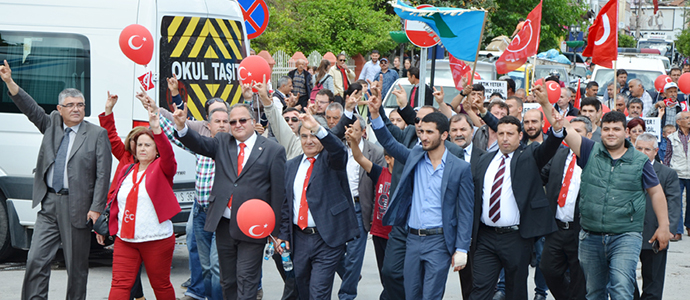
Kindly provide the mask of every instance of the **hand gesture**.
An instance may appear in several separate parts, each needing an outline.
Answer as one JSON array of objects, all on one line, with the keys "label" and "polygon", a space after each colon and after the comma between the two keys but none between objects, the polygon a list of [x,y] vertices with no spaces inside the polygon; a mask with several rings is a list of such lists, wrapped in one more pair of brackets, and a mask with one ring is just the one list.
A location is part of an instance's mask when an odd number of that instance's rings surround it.
[{"label": "hand gesture", "polygon": [[398,107],[402,109],[408,105],[408,98],[406,92],[403,87],[399,84],[398,83],[398,87],[391,91],[392,94],[396,96],[396,101],[398,105]]},{"label": "hand gesture", "polygon": [[151,107],[154,108],[157,113],[158,109],[158,108],[153,100],[147,93],[143,88],[140,88],[141,91],[136,93],[136,98],[140,100],[145,109],[148,110],[150,106]]},{"label": "hand gesture", "polygon": [[302,126],[308,129],[313,132],[315,132],[319,129],[320,125],[314,118],[312,114],[311,114],[308,110],[306,114],[300,114],[300,119],[302,123]]},{"label": "hand gesture", "polygon": [[181,110],[176,107],[175,106],[175,110],[173,113],[173,117],[176,127],[177,130],[181,130],[185,128],[186,124],[185,125],[187,118],[187,106],[185,102],[183,105],[183,109]]},{"label": "hand gesture", "polygon": [[553,131],[557,131],[561,130],[564,126],[565,119],[562,114],[558,113],[554,107],[551,107],[551,114],[554,118],[554,122],[552,123],[552,127]]},{"label": "hand gesture", "polygon": [[262,102],[266,102],[268,106],[271,102],[271,100],[268,95],[268,91],[266,87],[266,78],[264,74],[263,81],[264,82],[253,82],[253,88],[256,89],[259,96],[262,100]]},{"label": "hand gesture", "polygon": [[108,95],[105,106],[105,115],[109,115],[112,114],[112,110],[118,100],[118,96],[115,94],[110,94],[109,90],[107,93],[107,95]]},{"label": "hand gesture", "polygon": [[354,135],[353,137],[353,132],[352,125],[353,124],[349,125],[345,133],[345,137],[349,146],[352,147],[354,146],[352,145],[357,145],[358,143],[358,141],[356,141]]},{"label": "hand gesture", "polygon": [[351,95],[347,96],[346,95],[345,104],[345,110],[349,112],[353,111],[357,104],[361,98],[362,94],[360,90],[355,90]]},{"label": "hand gesture", "polygon": [[[658,116],[659,118],[663,118],[663,117],[665,113],[665,109],[666,109],[665,105],[661,105],[663,106],[658,107]],[[662,102],[664,101],[659,101]],[[657,103],[659,103],[658,101]]]},{"label": "hand gesture", "polygon": [[10,83],[13,81],[11,75],[11,70],[7,60],[4,60],[4,65],[0,66],[0,77],[4,82],[9,84]]},{"label": "hand gesture", "polygon": [[440,90],[437,90],[435,86],[433,89],[434,90],[433,95],[436,101],[439,105],[444,104],[444,93],[443,86],[440,86]]},{"label": "hand gesture", "polygon": [[305,110],[305,112],[307,112],[313,115],[314,114],[316,114],[316,105],[315,100],[311,100],[311,98],[308,102],[307,107]]},{"label": "hand gesture", "polygon": [[[286,105],[289,107],[296,107],[299,99],[299,94],[298,92],[295,96],[291,91],[289,95],[285,100],[286,100]],[[301,110],[301,107],[300,108]]]},{"label": "hand gesture", "polygon": [[178,95],[179,93],[178,85],[178,81],[175,74],[173,72],[173,76],[171,77],[166,78],[168,86],[169,91],[170,89],[171,95],[173,97]]},{"label": "hand gesture", "polygon": [[370,95],[368,102],[367,100],[370,115],[372,119],[375,119],[379,117],[379,110],[381,106],[381,102],[377,96]]},{"label": "hand gesture", "polygon": [[249,99],[251,99],[253,95],[252,86],[250,83],[244,83],[242,84],[241,85],[242,91],[242,95],[243,99],[251,100]]},{"label": "hand gesture", "polygon": [[153,108],[153,107],[149,106],[149,111],[148,109],[149,117],[149,125],[154,134],[160,134],[162,131],[160,125],[160,120],[158,111]]},{"label": "hand gesture", "polygon": [[[466,84],[462,86],[463,87],[462,94],[466,96],[464,97],[469,97],[473,90],[473,89],[472,85]],[[465,84],[467,80],[468,79],[464,78],[462,79],[465,80]]]},{"label": "hand gesture", "polygon": [[533,85],[532,88],[532,92],[534,95],[536,99],[537,103],[541,104],[543,106],[550,106],[549,100],[548,99],[548,95],[543,85]]}]

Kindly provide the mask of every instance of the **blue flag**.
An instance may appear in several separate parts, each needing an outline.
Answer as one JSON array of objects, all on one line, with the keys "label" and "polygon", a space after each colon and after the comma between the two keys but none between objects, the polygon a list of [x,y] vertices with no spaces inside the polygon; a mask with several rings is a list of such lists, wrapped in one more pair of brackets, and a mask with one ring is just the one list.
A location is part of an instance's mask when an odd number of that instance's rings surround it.
[{"label": "blue flag", "polygon": [[416,21],[420,21],[425,23],[439,36],[441,41],[450,54],[459,59],[467,61],[474,62],[476,57],[486,11],[480,10],[473,10],[454,8],[447,8],[433,7],[418,9],[403,3],[399,0],[393,6],[397,15],[406,20]]}]

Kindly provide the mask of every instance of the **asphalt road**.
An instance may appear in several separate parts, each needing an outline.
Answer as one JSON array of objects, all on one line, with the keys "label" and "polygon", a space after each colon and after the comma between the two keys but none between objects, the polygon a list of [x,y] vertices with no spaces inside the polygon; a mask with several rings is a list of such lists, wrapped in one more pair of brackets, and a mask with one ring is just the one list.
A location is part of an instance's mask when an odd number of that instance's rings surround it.
[{"label": "asphalt road", "polygon": [[[687,300],[689,289],[687,283],[690,278],[690,238],[686,234],[683,241],[671,243],[667,266],[664,299],[669,300]],[[87,299],[107,299],[111,277],[111,263],[109,251],[99,251],[91,254]],[[17,255],[12,262],[0,263],[0,299],[19,299],[24,272],[24,265],[25,255]],[[377,299],[382,289],[379,278],[372,241],[368,241],[362,276],[359,286],[359,299]],[[174,254],[171,272],[171,279],[178,297],[182,297],[185,290],[180,285],[189,278],[188,263],[188,255],[184,237],[178,238]],[[282,291],[282,282],[273,261],[263,264],[263,278],[264,300],[279,299]],[[49,299],[64,299],[66,284],[66,271],[59,257],[54,263],[50,282]],[[461,299],[458,275],[449,270],[444,299]],[[156,299],[144,272],[143,274],[144,290],[148,299]],[[532,299],[534,287],[533,278],[534,269],[530,267],[529,298]],[[332,299],[337,299],[337,290],[340,285],[340,281],[336,275]],[[638,280],[641,284],[638,265]],[[548,299],[553,299],[549,294]]]}]

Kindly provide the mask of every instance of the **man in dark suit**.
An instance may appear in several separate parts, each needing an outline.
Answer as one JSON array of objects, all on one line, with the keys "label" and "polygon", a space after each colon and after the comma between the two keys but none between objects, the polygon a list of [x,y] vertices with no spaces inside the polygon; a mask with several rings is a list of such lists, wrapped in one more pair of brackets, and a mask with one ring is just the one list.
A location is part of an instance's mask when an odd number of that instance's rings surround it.
[{"label": "man in dark suit", "polygon": [[[667,249],[655,251],[653,245],[647,242],[651,239],[658,225],[658,221],[653,209],[651,198],[647,194],[647,198],[643,237],[642,249],[640,253],[641,269],[643,283],[641,298],[636,285],[635,299],[662,299],[662,295],[664,286],[665,270],[667,259]],[[647,155],[652,163],[667,200],[669,222],[671,231],[675,228],[680,219],[681,205],[681,199],[679,183],[677,173],[672,169],[654,160],[658,150],[658,146],[656,137],[649,133],[645,133],[637,137],[635,148],[639,151]]]},{"label": "man in dark suit", "polygon": [[[382,295],[382,299],[405,299],[405,294],[403,277],[407,235],[407,229],[403,226],[393,226],[387,243],[382,271],[383,284],[384,288]],[[410,149],[420,143],[417,133],[420,128],[420,123],[417,119],[421,120],[426,114],[439,111],[432,106],[423,106],[416,113],[415,121],[415,126],[407,126],[403,131],[391,122],[386,116],[382,107],[378,108],[379,114],[386,127],[395,140]],[[408,105],[406,92],[401,89],[392,91],[400,107],[401,116],[407,114],[406,111],[413,111]],[[395,190],[401,177],[403,169],[405,165],[403,161],[399,161],[394,164],[390,190]],[[462,157],[463,153],[462,149],[448,140],[443,143],[450,153],[458,157]]]},{"label": "man in dark suit", "polygon": [[410,107],[414,108],[417,107],[421,107],[427,105],[432,106],[434,101],[433,98],[433,91],[428,85],[424,83],[425,88],[424,91],[425,96],[424,103],[420,103],[420,96],[421,92],[419,74],[420,70],[416,67],[411,67],[408,71],[408,80],[412,86],[410,93],[409,102]]},{"label": "man in dark suit", "polygon": [[[549,289],[556,300],[584,300],[586,292],[585,280],[578,257],[578,250],[580,226],[579,221],[578,197],[580,184],[580,177],[582,170],[576,163],[576,158],[574,154],[569,148],[560,147],[553,158],[542,170],[542,178],[545,182],[546,193],[552,214],[556,220],[559,229],[547,236],[544,243],[539,267]],[[571,126],[580,134],[589,138],[592,136],[592,123],[587,117],[578,117],[571,120]]]},{"label": "man in dark suit", "polygon": [[[465,114],[457,114],[450,118],[450,124],[449,139],[454,143],[463,149],[463,155],[461,158],[470,164],[473,177],[477,177],[476,168],[479,158],[486,152],[472,143],[472,139],[474,132],[474,125],[471,119]],[[469,255],[466,267],[459,271],[459,275],[463,297],[463,299],[468,299],[472,288],[472,255]]]},{"label": "man in dark suit", "polygon": [[68,276],[66,299],[85,299],[88,274],[88,260],[91,238],[91,227],[89,223],[97,220],[105,206],[109,185],[111,161],[110,145],[106,130],[83,120],[85,115],[85,102],[83,94],[78,90],[69,88],[62,91],[58,97],[57,110],[48,114],[37,104],[35,100],[13,81],[8,63],[4,60],[4,66],[0,66],[0,76],[7,86],[11,99],[43,135],[36,166],[33,187],[33,207],[42,204],[37,216],[28,257],[22,290],[22,299],[47,299],[51,269],[50,263],[61,246],[65,257]]},{"label": "man in dark suit", "polygon": [[[299,130],[304,155],[298,156],[287,162],[285,173],[284,198],[278,243],[285,242],[286,248],[292,251],[296,284],[300,299],[330,299],[335,271],[345,251],[345,243],[359,236],[359,231],[348,181],[346,169],[348,157],[346,146],[328,130],[318,124],[311,114],[301,116],[302,123]],[[283,249],[278,245],[277,250],[281,254]]]},{"label": "man in dark suit", "polygon": [[[508,299],[527,300],[527,285],[528,267],[535,237],[546,235],[556,230],[556,224],[549,210],[549,205],[540,180],[540,171],[556,152],[563,138],[564,133],[559,125],[554,126],[555,134],[540,145],[534,144],[524,148],[519,147],[522,134],[521,124],[517,118],[510,116],[503,117],[497,123],[494,116],[483,107],[482,103],[475,102],[474,107],[478,109],[484,120],[497,133],[499,150],[485,154],[481,157],[477,166],[477,174],[481,174],[474,178],[475,194],[473,237],[474,263],[483,267],[473,269],[473,289],[469,299],[476,300],[491,299],[501,268],[504,268],[506,277],[506,295]],[[542,105],[542,109],[553,109],[548,105]]]},{"label": "man in dark suit", "polygon": [[384,225],[392,225],[409,228],[406,243],[404,270],[405,293],[406,299],[439,299],[443,297],[449,264],[453,264],[455,272],[463,269],[466,265],[470,239],[472,214],[472,176],[469,164],[449,153],[445,146],[449,125],[447,117],[437,112],[428,114],[419,122],[421,147],[417,146],[410,150],[404,145],[394,140],[379,115],[379,99],[372,97],[369,104],[372,120],[372,126],[379,141],[397,161],[405,164],[400,181],[392,197],[387,211],[383,218]]},{"label": "man in dark suit", "polygon": [[[175,110],[176,136],[188,148],[198,154],[213,158],[216,164],[215,177],[207,211],[207,216],[204,230],[216,233],[222,287],[225,299],[256,299],[261,276],[262,254],[267,239],[250,237],[241,232],[237,224],[237,211],[246,200],[259,199],[267,202],[272,207],[278,221],[283,198],[284,172],[286,156],[284,147],[255,133],[254,128],[255,121],[251,108],[245,104],[235,104],[229,111],[230,134],[223,132],[217,133],[214,138],[202,136],[185,126],[186,112],[179,110]],[[277,236],[278,230],[277,225],[272,234]]]}]

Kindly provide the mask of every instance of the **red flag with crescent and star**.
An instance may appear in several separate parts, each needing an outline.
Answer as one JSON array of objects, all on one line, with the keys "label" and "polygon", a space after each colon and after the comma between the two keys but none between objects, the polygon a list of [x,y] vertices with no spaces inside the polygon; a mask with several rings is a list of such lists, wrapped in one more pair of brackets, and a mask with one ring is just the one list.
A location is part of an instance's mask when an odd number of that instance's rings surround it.
[{"label": "red flag with crescent and star", "polygon": [[594,22],[589,29],[587,46],[581,55],[588,57],[592,57],[592,63],[609,68],[613,68],[613,61],[617,60],[617,56],[618,36],[617,32],[618,16],[618,0],[610,0],[607,4],[602,7]]},{"label": "red flag with crescent and star", "polygon": [[517,69],[525,63],[529,57],[535,55],[539,47],[542,11],[542,0],[528,15],[520,31],[513,39],[501,56],[496,62],[496,70],[498,74],[505,74]]}]

